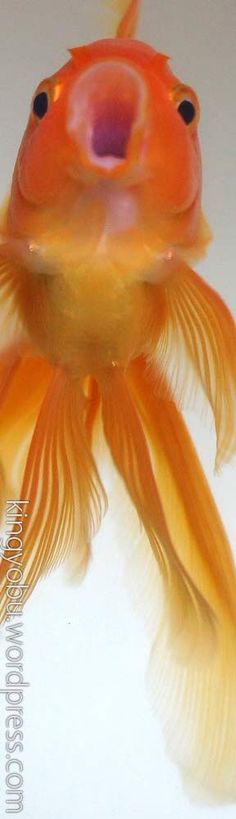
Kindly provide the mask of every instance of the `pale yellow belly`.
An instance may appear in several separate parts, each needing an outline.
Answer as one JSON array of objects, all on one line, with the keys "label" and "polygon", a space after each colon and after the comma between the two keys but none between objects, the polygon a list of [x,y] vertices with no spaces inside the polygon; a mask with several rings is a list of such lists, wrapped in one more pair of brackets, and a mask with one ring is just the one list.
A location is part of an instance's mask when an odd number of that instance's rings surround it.
[{"label": "pale yellow belly", "polygon": [[127,365],[130,359],[142,352],[147,340],[150,304],[148,286],[140,281],[130,280],[128,276],[120,275],[114,270],[93,270],[88,269],[81,274],[52,275],[32,281],[28,279],[28,287],[32,287],[31,302],[34,308],[26,318],[29,332],[32,339],[49,360],[62,363],[74,371],[78,371],[83,374],[92,373],[110,366],[114,361],[123,366]]}]

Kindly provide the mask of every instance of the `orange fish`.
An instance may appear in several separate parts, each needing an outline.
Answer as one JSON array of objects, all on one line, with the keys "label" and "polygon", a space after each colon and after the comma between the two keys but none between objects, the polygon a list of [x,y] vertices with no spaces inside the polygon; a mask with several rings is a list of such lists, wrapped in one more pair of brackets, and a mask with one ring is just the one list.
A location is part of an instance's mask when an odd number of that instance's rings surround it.
[{"label": "orange fish", "polygon": [[[232,457],[236,447],[236,331],[232,316],[220,298],[190,266],[204,255],[211,235],[201,210],[201,162],[198,138],[199,103],[195,92],[171,73],[167,57],[135,39],[139,3],[135,0],[125,9],[115,37],[72,49],[70,61],[51,77],[42,81],[34,93],[28,122],[16,162],[10,194],[1,214],[0,267],[2,320],[0,440],[4,497],[28,499],[21,562],[25,602],[40,577],[73,553],[82,573],[88,566],[91,542],[108,503],[94,455],[95,440],[104,435],[116,468],[122,478],[146,534],[145,561],[151,551],[164,585],[164,610],[151,657],[152,690],[163,720],[169,751],[182,768],[190,788],[219,801],[236,799],[236,592],[235,569],[228,541],[180,411],[191,398],[203,391],[214,415],[217,440],[217,466]],[[9,602],[9,580],[17,586],[19,575],[19,556],[16,538],[8,542],[0,564],[1,618],[19,613],[18,592]]]}]

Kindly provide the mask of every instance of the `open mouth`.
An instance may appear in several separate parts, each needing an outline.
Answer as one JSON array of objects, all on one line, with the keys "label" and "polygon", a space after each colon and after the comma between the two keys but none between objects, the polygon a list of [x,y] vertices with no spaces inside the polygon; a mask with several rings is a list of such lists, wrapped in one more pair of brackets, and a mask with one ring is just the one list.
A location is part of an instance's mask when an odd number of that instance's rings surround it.
[{"label": "open mouth", "polygon": [[127,165],[136,166],[139,162],[139,151],[136,138],[138,133],[142,139],[145,128],[145,117],[147,94],[147,90],[142,77],[136,69],[125,61],[112,59],[99,62],[85,70],[78,78],[73,86],[69,100],[68,119],[68,131],[81,151],[80,160],[89,171],[101,172],[103,176],[112,175],[113,171],[125,169]]},{"label": "open mouth", "polygon": [[136,114],[134,101],[125,99],[117,98],[114,93],[114,98],[107,99],[102,101],[98,104],[93,123],[92,144],[92,150],[96,157],[101,158],[110,158],[116,160],[125,160],[127,155],[128,147]]}]

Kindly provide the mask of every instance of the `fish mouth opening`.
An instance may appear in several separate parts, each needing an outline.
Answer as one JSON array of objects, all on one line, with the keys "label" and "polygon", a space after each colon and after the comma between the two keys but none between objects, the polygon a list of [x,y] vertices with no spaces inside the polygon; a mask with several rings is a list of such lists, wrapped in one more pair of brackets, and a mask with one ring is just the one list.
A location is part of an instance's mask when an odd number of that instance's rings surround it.
[{"label": "fish mouth opening", "polygon": [[137,110],[137,106],[135,100],[120,98],[115,93],[111,97],[99,103],[93,120],[92,141],[91,145],[94,156],[100,160],[121,161],[127,158],[129,143],[136,118]]},{"label": "fish mouth opening", "polygon": [[80,155],[87,170],[100,170],[104,173],[121,168],[130,162],[134,164],[138,162],[135,135],[141,129],[140,133],[145,129],[145,117],[147,90],[142,76],[135,67],[124,61],[108,59],[86,69],[74,84],[69,101],[68,129],[80,151]]}]

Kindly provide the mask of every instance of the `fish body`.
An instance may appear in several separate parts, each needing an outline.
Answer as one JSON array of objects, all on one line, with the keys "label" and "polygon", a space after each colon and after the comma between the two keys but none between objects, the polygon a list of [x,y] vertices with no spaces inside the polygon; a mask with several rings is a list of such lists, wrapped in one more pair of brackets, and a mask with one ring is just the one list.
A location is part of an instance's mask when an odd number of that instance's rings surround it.
[{"label": "fish body", "polygon": [[[22,276],[22,312],[31,336],[47,356],[68,366],[77,356],[79,369],[90,370],[108,365],[114,360],[124,366],[135,356],[147,350],[148,329],[152,310],[147,285],[148,278],[164,275],[167,256],[182,247],[192,250],[202,241],[202,222],[200,208],[201,182],[201,161],[197,134],[198,102],[195,93],[180,83],[170,70],[167,59],[149,47],[128,38],[116,38],[73,49],[71,60],[52,77],[42,82],[36,91],[28,123],[18,155],[6,217],[6,232],[9,244],[20,243],[27,271],[24,285]],[[193,121],[187,128],[177,109],[186,97],[195,108]],[[44,311],[48,318],[48,334],[38,314],[38,303],[45,299]],[[33,111],[43,98],[47,107],[46,115]],[[38,272],[38,294],[35,289],[36,279],[28,274]],[[65,337],[64,356],[61,343],[61,331]]]},{"label": "fish body", "polygon": [[[107,498],[93,451],[97,439],[105,440],[145,532],[144,574],[151,557],[154,577],[157,567],[163,583],[165,604],[152,652],[151,673],[155,700],[163,717],[169,748],[191,786],[219,801],[235,800],[236,720],[236,587],[235,568],[229,544],[181,413],[189,399],[204,393],[214,415],[217,443],[216,466],[232,457],[236,448],[236,406],[235,323],[226,305],[190,266],[206,253],[211,234],[201,209],[202,168],[197,129],[200,112],[196,92],[174,75],[165,56],[134,38],[139,4],[134,0],[125,8],[115,37],[72,49],[70,59],[56,74],[42,81],[34,93],[29,118],[16,161],[10,195],[2,211],[0,229],[0,275],[3,336],[0,364],[0,445],[2,492],[29,499],[31,512],[26,522],[22,568],[25,601],[40,577],[65,558],[76,560],[76,573],[83,574],[89,563],[91,541],[107,508]],[[0,563],[1,619],[19,613],[20,603],[7,598],[8,545]],[[159,593],[152,578],[150,599]]]}]

